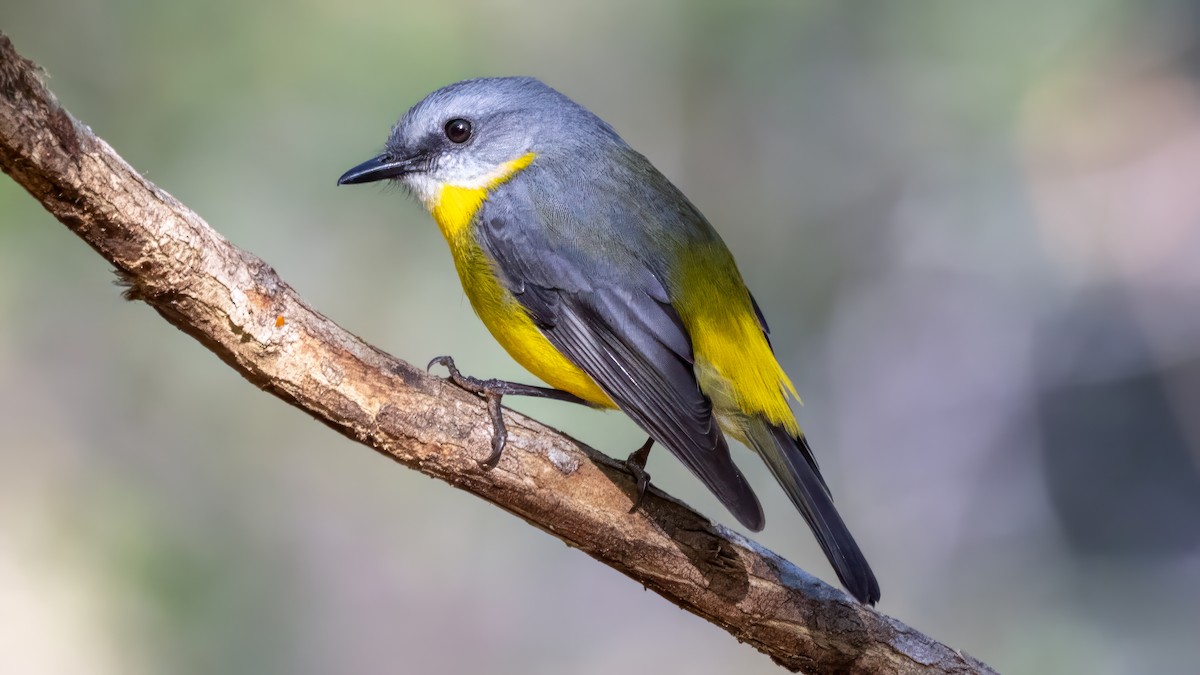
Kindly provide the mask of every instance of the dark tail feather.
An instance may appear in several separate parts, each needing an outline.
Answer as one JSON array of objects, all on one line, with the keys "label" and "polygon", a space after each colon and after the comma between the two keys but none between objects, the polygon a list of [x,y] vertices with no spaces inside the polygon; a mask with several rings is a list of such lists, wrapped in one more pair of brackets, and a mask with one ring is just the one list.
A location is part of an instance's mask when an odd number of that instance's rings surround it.
[{"label": "dark tail feather", "polygon": [[747,424],[749,438],[793,503],[807,521],[844,587],[861,602],[873,605],[880,599],[880,588],[871,568],[835,507],[830,494],[819,471],[811,450],[803,436],[793,438],[786,430],[755,419]]}]

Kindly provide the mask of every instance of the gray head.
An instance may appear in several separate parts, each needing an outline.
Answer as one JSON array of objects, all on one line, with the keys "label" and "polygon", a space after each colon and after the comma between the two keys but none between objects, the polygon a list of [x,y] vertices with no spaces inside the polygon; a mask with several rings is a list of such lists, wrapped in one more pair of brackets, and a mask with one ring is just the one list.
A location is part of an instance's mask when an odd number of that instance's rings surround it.
[{"label": "gray head", "polygon": [[393,128],[382,154],[348,171],[338,180],[339,184],[368,182],[393,178],[408,187],[428,205],[442,187],[449,185],[479,189],[504,176],[511,166],[533,153],[536,158],[588,157],[598,145],[624,144],[610,126],[569,98],[532,77],[507,77],[466,80],[437,90],[410,109]]}]

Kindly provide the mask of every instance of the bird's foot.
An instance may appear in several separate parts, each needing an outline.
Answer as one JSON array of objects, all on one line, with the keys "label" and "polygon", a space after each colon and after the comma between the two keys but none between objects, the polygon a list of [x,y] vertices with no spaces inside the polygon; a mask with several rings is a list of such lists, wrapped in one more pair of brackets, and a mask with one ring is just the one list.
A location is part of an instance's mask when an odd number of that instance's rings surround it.
[{"label": "bird's foot", "polygon": [[501,400],[505,392],[503,386],[506,382],[495,379],[484,380],[462,374],[456,366],[451,356],[440,356],[433,359],[427,366],[427,370],[431,370],[435,365],[445,366],[448,372],[448,380],[460,388],[484,398],[493,427],[490,453],[483,459],[478,461],[480,468],[486,471],[493,469],[499,462],[507,441],[507,430],[502,413]]},{"label": "bird's foot", "polygon": [[635,479],[637,484],[637,494],[629,511],[630,515],[638,511],[644,499],[651,477],[645,470],[650,450],[654,442],[653,438],[649,438],[639,449],[630,454],[623,464]]},{"label": "bird's foot", "polygon": [[588,405],[586,401],[570,393],[555,389],[511,382],[498,379],[480,379],[462,374],[457,368],[451,356],[439,356],[430,361],[426,370],[432,369],[436,365],[444,366],[448,372],[448,380],[457,386],[484,399],[493,427],[491,451],[487,457],[479,461],[480,467],[485,471],[494,468],[499,462],[507,441],[507,429],[503,418],[501,400],[505,395],[517,395],[551,399]]}]

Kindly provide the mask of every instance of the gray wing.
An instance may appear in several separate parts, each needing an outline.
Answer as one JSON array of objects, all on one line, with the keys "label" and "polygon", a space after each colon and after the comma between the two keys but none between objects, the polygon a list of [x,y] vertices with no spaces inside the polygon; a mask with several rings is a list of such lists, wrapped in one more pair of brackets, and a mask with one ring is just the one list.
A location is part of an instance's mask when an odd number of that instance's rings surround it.
[{"label": "gray wing", "polygon": [[652,270],[629,255],[613,255],[611,249],[585,253],[578,248],[581,239],[562,235],[572,229],[561,222],[547,223],[547,217],[528,207],[529,200],[515,187],[489,198],[481,212],[477,235],[481,245],[494,261],[501,281],[527,310],[540,330],[558,350],[595,380],[614,402],[656,441],[670,450],[709,488],[741,523],[753,531],[761,530],[765,520],[759,502],[731,458],[728,446],[713,414],[711,402],[700,389],[693,371],[691,341],[663,286]]}]

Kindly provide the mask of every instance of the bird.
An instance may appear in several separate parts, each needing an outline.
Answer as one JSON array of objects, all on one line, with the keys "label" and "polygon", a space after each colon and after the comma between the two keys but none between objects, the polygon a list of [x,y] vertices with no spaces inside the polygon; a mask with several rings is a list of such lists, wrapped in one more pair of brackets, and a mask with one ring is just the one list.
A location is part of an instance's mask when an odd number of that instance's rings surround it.
[{"label": "bird", "polygon": [[648,441],[625,462],[638,481],[637,509],[648,483],[645,463],[652,444],[664,446],[694,474],[746,529],[758,532],[766,525],[763,510],[751,486],[731,458],[727,436],[754,449],[807,522],[845,589],[860,602],[873,605],[881,598],[876,576],[836,508],[809,443],[788,403],[797,391],[774,355],[767,322],[720,234],[679,189],[596,114],[532,76],[467,79],[438,89],[415,104],[395,123],[380,154],[347,170],[337,181],[339,185],[389,180],[406,188],[429,212],[447,241],[458,276],[473,310],[508,354],[549,387],[462,376],[449,356],[431,362],[446,366],[453,382],[485,398],[494,428],[491,453],[480,465],[489,469],[500,459],[506,436],[500,404],[502,395],[542,396],[622,411],[649,435]]}]

